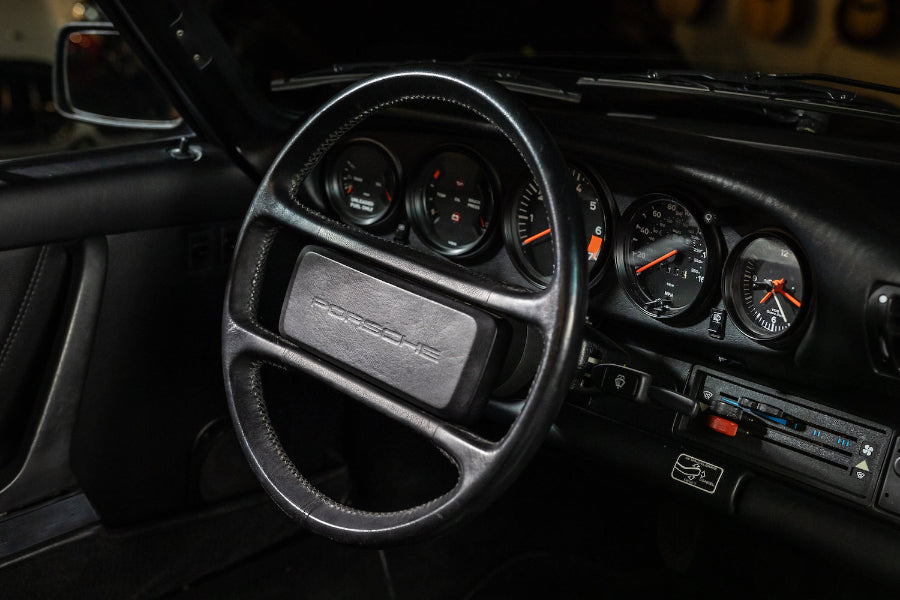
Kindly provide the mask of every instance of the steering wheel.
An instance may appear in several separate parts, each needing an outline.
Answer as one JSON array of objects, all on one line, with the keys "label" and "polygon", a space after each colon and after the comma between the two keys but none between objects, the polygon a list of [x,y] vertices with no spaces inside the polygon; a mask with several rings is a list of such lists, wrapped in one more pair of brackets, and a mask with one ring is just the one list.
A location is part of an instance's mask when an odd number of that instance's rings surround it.
[{"label": "steering wheel", "polygon": [[[243,224],[229,278],[223,320],[223,366],[229,408],[241,446],[261,484],[282,510],[312,531],[349,544],[383,545],[432,535],[483,509],[515,479],[541,444],[561,406],[577,357],[586,307],[585,247],[583,228],[565,162],[552,137],[517,97],[496,83],[463,70],[430,66],[392,71],[360,81],[326,103],[304,123],[277,157],[258,189]],[[531,291],[494,281],[450,261],[337,222],[297,201],[302,183],[330,147],[361,120],[386,107],[419,100],[443,102],[469,110],[494,126],[518,151],[542,191],[553,234],[555,275],[545,290]],[[267,414],[260,371],[263,362],[297,370],[404,424],[433,443],[454,462],[459,478],[452,490],[419,506],[396,512],[367,512],[349,507],[323,495],[301,474],[283,448]],[[505,350],[501,323],[510,319],[526,323],[540,332],[543,345],[539,364],[519,414],[500,441],[489,441],[465,429],[465,423],[476,417],[491,389],[497,358]],[[259,324],[258,311],[264,270],[273,240],[284,229],[306,240],[285,299],[278,333]]]}]

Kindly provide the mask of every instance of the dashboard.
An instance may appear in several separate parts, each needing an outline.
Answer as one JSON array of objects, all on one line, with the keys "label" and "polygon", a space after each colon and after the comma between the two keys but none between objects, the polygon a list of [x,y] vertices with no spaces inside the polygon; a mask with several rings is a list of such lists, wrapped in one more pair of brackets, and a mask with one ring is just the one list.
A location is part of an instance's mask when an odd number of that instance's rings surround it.
[{"label": "dashboard", "polygon": [[[565,155],[576,202],[584,220],[589,295],[584,362],[555,428],[567,445],[674,491],[695,495],[729,513],[754,510],[736,499],[771,483],[781,490],[760,522],[779,531],[798,514],[778,508],[793,491],[883,521],[900,523],[900,471],[894,470],[894,429],[900,425],[898,372],[893,366],[894,283],[900,282],[900,254],[893,238],[900,227],[889,197],[890,184],[900,173],[893,156],[882,147],[834,138],[817,138],[778,128],[670,120],[656,116],[550,108],[536,108]],[[464,265],[488,278],[538,291],[550,278],[553,241],[539,191],[515,151],[489,125],[431,107],[393,110],[363,123],[331,151],[308,180],[301,200],[349,225]],[[818,540],[812,511],[799,535]],[[512,403],[516,393],[501,385]]]},{"label": "dashboard", "polygon": [[[780,348],[801,336],[814,300],[815,288],[806,252],[785,223],[722,201],[721,196],[690,190],[672,178],[655,178],[626,171],[585,154],[569,154],[568,173],[583,223],[590,296],[599,304],[624,297],[629,303],[612,311],[640,321],[655,321],[669,328],[704,327],[712,339],[723,340],[731,330],[763,348]],[[503,142],[416,134],[399,135],[382,131],[351,136],[332,151],[313,179],[309,202],[345,223],[446,258],[501,281],[530,289],[544,288],[552,276],[554,243],[541,191],[513,154],[504,151]]]}]

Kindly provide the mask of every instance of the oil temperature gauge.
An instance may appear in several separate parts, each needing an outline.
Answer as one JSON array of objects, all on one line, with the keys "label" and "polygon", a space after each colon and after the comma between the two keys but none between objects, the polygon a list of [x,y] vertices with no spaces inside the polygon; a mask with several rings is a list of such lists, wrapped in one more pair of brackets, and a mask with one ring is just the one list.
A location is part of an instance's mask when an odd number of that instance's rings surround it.
[{"label": "oil temperature gauge", "polygon": [[723,280],[723,295],[728,309],[735,318],[735,322],[741,331],[753,339],[761,341],[770,341],[783,338],[804,315],[808,296],[806,270],[791,242],[782,234],[775,232],[765,232],[749,236],[740,242],[726,262]]}]

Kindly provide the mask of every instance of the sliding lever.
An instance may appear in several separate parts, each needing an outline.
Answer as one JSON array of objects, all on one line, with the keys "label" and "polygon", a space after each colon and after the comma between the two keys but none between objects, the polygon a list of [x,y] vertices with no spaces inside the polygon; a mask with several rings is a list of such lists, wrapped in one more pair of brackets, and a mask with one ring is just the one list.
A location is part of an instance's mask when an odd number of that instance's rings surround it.
[{"label": "sliding lever", "polygon": [[678,412],[692,418],[699,414],[699,403],[688,397],[668,389],[652,385],[652,376],[645,372],[615,364],[607,363],[596,364],[593,369],[590,378],[593,384],[601,393],[608,394],[628,399],[640,403],[651,403],[664,408]]}]

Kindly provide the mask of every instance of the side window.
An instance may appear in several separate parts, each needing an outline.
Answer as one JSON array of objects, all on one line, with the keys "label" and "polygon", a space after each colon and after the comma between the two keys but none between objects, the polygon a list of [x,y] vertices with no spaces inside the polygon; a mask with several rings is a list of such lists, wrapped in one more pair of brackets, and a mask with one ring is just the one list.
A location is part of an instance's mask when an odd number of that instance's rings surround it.
[{"label": "side window", "polygon": [[[148,87],[156,88],[134,55],[114,31],[83,32],[69,23],[103,22],[105,17],[97,6],[90,2],[0,0],[0,14],[4,15],[0,25],[0,160],[135,143],[174,135],[181,121],[165,100],[154,100],[153,114],[170,122],[147,127],[133,119],[91,119],[91,113],[115,114],[115,103],[127,107],[139,106],[135,99],[158,98],[161,93],[147,94]],[[54,103],[54,62],[61,59],[67,71],[66,91],[60,103]],[[61,31],[70,31],[67,45],[58,53],[57,42]],[[130,78],[125,76],[137,71],[140,75]],[[89,103],[83,110],[79,105],[80,101]]]}]

